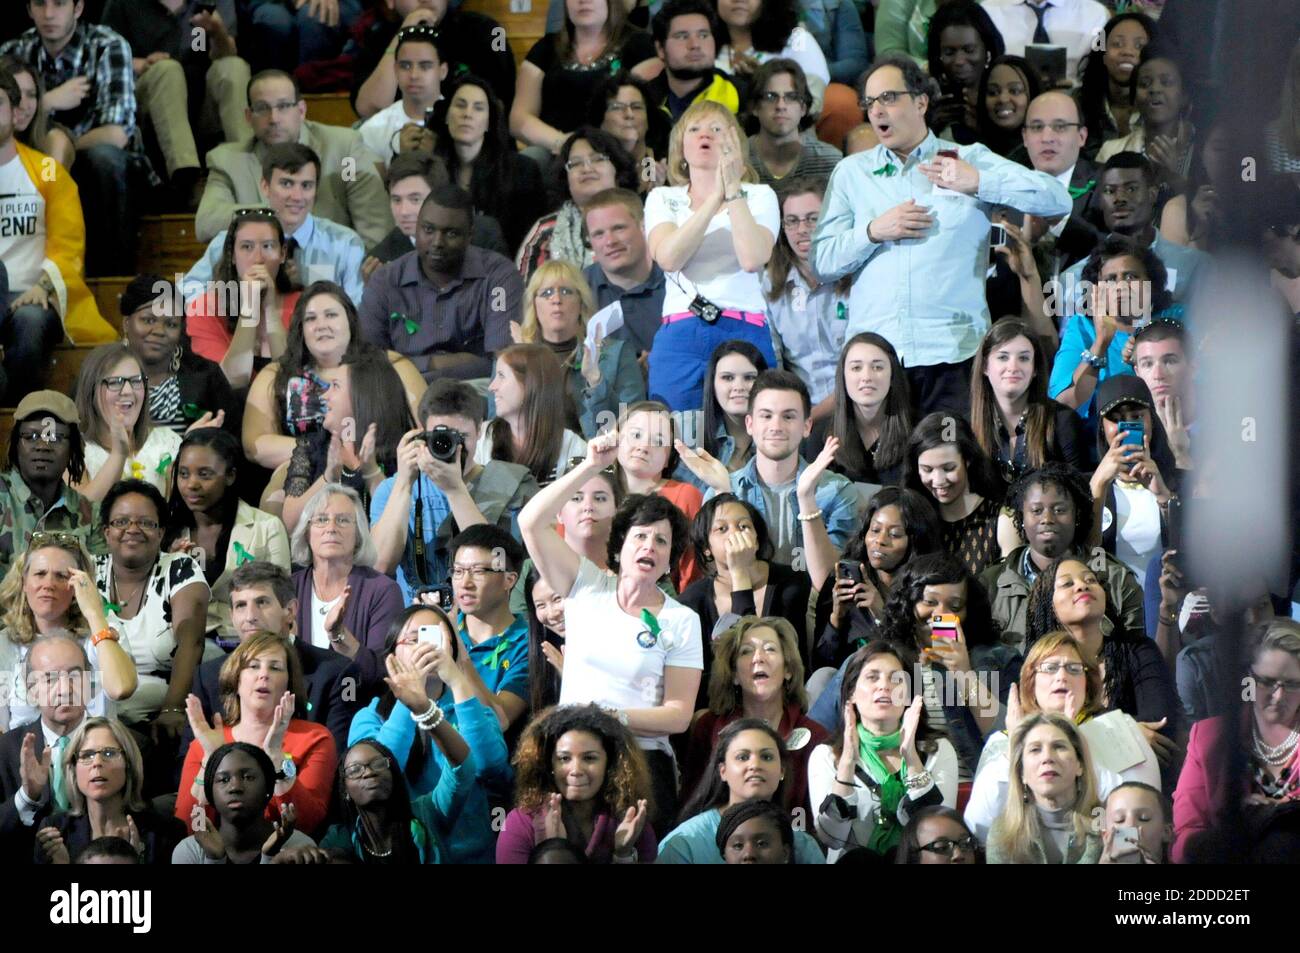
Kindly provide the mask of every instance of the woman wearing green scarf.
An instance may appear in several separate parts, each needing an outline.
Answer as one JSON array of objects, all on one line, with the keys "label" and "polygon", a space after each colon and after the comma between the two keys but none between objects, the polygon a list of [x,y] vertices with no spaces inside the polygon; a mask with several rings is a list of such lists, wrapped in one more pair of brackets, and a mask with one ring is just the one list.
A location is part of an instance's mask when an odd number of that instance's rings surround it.
[{"label": "woman wearing green scarf", "polygon": [[900,648],[878,639],[859,650],[848,662],[839,693],[844,720],[843,735],[833,744],[823,744],[813,751],[809,764],[809,787],[812,805],[817,806],[816,830],[821,841],[831,849],[827,861],[833,864],[846,849],[865,848],[886,858],[893,851],[912,812],[927,805],[956,806],[958,765],[956,752],[947,739],[933,735],[923,715],[923,701],[918,694],[912,702],[907,668],[915,662]]}]

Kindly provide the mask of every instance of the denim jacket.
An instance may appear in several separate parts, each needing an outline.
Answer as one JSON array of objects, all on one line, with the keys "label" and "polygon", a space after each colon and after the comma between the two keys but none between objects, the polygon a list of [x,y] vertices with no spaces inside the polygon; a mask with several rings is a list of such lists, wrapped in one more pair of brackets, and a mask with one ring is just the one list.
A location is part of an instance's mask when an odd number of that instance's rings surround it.
[{"label": "denim jacket", "polygon": [[811,33],[826,56],[832,81],[854,86],[857,78],[869,65],[867,39],[858,9],[851,0],[800,0],[799,11],[804,26]]},{"label": "denim jacket", "polygon": [[[832,543],[842,552],[859,526],[857,514],[857,490],[849,480],[840,474],[828,471],[820,477],[815,495],[817,504],[822,513],[827,533]],[[770,525],[772,519],[764,511],[765,505],[755,456],[741,469],[731,474],[731,492],[764,513]],[[791,513],[798,513],[797,492],[796,487],[798,479],[809,465],[801,457],[794,482],[790,489]],[[792,535],[797,540],[801,538],[800,527],[796,526]],[[717,494],[711,488],[706,495],[706,500]],[[773,530],[773,538],[779,535]]]}]

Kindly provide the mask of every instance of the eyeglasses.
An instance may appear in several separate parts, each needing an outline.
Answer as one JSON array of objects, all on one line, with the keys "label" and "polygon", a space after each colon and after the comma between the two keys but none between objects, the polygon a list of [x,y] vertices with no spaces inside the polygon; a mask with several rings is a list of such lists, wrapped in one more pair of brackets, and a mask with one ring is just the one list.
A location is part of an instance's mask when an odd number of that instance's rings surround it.
[{"label": "eyeglasses", "polygon": [[1269,695],[1276,689],[1280,687],[1284,693],[1290,694],[1300,692],[1300,681],[1272,678],[1260,675],[1252,671],[1252,678],[1264,695]]},{"label": "eyeglasses", "polygon": [[468,576],[472,578],[474,582],[481,583],[485,581],[489,574],[501,574],[506,570],[485,566],[466,567],[462,566],[454,566],[449,576],[454,580],[462,580]]},{"label": "eyeglasses", "polygon": [[557,294],[566,299],[577,295],[576,289],[566,286],[557,287],[553,286],[542,289],[537,292],[537,297],[549,300]]},{"label": "eyeglasses", "polygon": [[976,853],[983,849],[977,838],[972,835],[958,840],[947,838],[940,838],[921,846],[919,849],[950,858],[958,848],[967,853]]},{"label": "eyeglasses", "polygon": [[1035,121],[1025,124],[1024,130],[1033,135],[1040,135],[1048,129],[1058,135],[1064,134],[1072,128],[1079,128],[1083,124],[1075,122],[1055,121],[1049,123],[1045,123],[1041,121]]},{"label": "eyeglasses", "polygon": [[52,531],[38,531],[31,534],[29,538],[29,550],[49,546],[53,546],[72,549],[74,551],[79,551],[81,547],[81,538],[71,533]]},{"label": "eyeglasses", "polygon": [[783,100],[788,104],[802,104],[804,100],[803,94],[797,91],[792,91],[778,92],[772,91],[763,93],[758,97],[762,103],[773,105]]},{"label": "eyeglasses", "polygon": [[145,382],[143,375],[135,375],[133,376],[114,376],[101,379],[100,383],[111,392],[120,393],[128,386],[133,390],[143,390]]},{"label": "eyeglasses", "polygon": [[633,113],[643,113],[647,110],[643,102],[628,103],[615,100],[611,100],[607,102],[606,112]]},{"label": "eyeglasses", "polygon": [[282,101],[273,104],[269,103],[261,102],[254,104],[249,108],[252,113],[260,118],[264,118],[273,113],[281,113],[290,111],[296,108],[300,100]]},{"label": "eyeglasses", "polygon": [[810,213],[802,217],[790,216],[784,217],[782,221],[785,228],[793,230],[801,226],[806,226],[812,228],[817,225],[819,218],[819,213]]},{"label": "eyeglasses", "polygon": [[332,521],[336,526],[343,527],[349,527],[354,525],[356,521],[354,516],[350,514],[328,514],[322,513],[312,516],[309,521],[311,525],[318,527],[323,527],[328,526]]},{"label": "eyeglasses", "polygon": [[1079,676],[1084,674],[1086,667],[1082,663],[1074,662],[1060,662],[1050,661],[1037,665],[1036,670],[1039,674],[1051,675],[1055,675],[1064,667],[1065,671],[1072,676]]},{"label": "eyeglasses", "polygon": [[903,96],[912,95],[908,90],[899,90],[897,91],[886,91],[877,96],[873,97],[864,95],[859,103],[865,112],[869,111],[876,102],[879,102],[885,106],[892,106],[897,102],[899,97]]},{"label": "eyeglasses", "polygon": [[124,530],[133,525],[146,532],[154,532],[161,526],[157,520],[149,518],[123,517],[118,517],[109,520],[107,525],[116,530]]},{"label": "eyeglasses", "polygon": [[344,778],[351,780],[358,780],[367,773],[377,774],[388,769],[391,763],[389,758],[385,756],[380,756],[368,762],[355,762],[348,765],[344,768]]},{"label": "eyeglasses", "polygon": [[105,747],[96,749],[83,749],[77,753],[76,758],[77,762],[83,765],[89,765],[95,760],[96,756],[101,756],[106,763],[111,763],[125,754],[121,747]]},{"label": "eyeglasses", "polygon": [[71,432],[56,430],[46,432],[42,430],[32,431],[19,431],[18,436],[20,441],[30,444],[42,443],[59,444],[69,441]]},{"label": "eyeglasses", "polygon": [[573,158],[569,159],[565,164],[566,171],[575,171],[580,168],[590,168],[600,164],[605,164],[611,161],[608,156],[600,153],[594,153],[588,156]]}]

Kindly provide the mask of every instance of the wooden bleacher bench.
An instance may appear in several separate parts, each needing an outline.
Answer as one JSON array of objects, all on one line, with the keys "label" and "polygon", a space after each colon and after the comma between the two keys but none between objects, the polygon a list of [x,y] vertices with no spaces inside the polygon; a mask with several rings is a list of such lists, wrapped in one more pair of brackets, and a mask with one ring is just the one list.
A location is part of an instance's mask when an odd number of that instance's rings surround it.
[{"label": "wooden bleacher bench", "polygon": [[545,28],[548,0],[515,0],[515,6],[529,8],[524,12],[513,12],[511,0],[465,0],[464,9],[484,14],[493,18],[505,29],[507,39],[515,58],[517,67],[522,64],[528,51],[545,33]]},{"label": "wooden bleacher bench", "polygon": [[123,332],[123,321],[119,306],[120,297],[128,284],[133,280],[133,276],[89,278],[86,282],[104,319],[112,326],[120,336]]},{"label": "wooden bleacher bench", "polygon": [[350,127],[360,119],[351,105],[349,93],[343,93],[304,94],[302,98],[307,103],[307,119],[318,123]]},{"label": "wooden bleacher bench", "polygon": [[196,240],[194,215],[170,214],[164,215],[145,216],[141,221],[138,266],[140,273],[152,272],[173,280],[177,274],[184,275],[205,252],[206,244]]}]

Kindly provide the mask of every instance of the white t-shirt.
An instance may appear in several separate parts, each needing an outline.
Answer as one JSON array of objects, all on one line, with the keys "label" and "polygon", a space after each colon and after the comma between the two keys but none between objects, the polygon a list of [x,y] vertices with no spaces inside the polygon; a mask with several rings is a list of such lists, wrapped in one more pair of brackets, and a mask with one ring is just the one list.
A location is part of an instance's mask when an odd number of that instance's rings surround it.
[{"label": "white t-shirt", "polygon": [[[664,671],[667,666],[702,670],[701,624],[697,613],[668,596],[656,617],[660,630],[656,637],[639,618],[626,614],[617,603],[617,578],[584,558],[573,586],[565,601],[566,640],[564,669],[559,702],[563,704],[595,703],[619,709],[641,709],[661,706],[664,698]],[[637,736],[640,747],[672,754],[668,736]]]},{"label": "white t-shirt", "polygon": [[325,629],[325,620],[331,610],[337,603],[342,595],[332,600],[324,601],[317,595],[313,586],[311,598],[311,623],[310,644],[315,647],[325,649],[332,648],[328,634]]},{"label": "white t-shirt", "polygon": [[411,124],[424,127],[423,115],[418,119],[413,119],[406,114],[402,100],[399,98],[396,102],[376,113],[360,125],[358,131],[364,143],[386,164],[391,163],[396,153],[397,132],[406,125]]},{"label": "white t-shirt", "polygon": [[1141,486],[1127,486],[1117,481],[1114,485],[1118,524],[1116,535],[1116,557],[1132,570],[1140,587],[1145,585],[1147,567],[1152,558],[1161,552],[1161,526],[1159,505],[1154,493]]},{"label": "white t-shirt", "polygon": [[36,187],[18,155],[0,167],[0,257],[8,273],[9,290],[15,296],[27,291],[38,282],[46,255],[46,215],[45,200]]},{"label": "white t-shirt", "polygon": [[[666,315],[686,312],[697,293],[721,308],[765,314],[766,303],[762,293],[760,273],[746,273],[741,269],[733,246],[730,217],[724,208],[711,219],[703,241],[681,271],[666,274],[663,310]],[[655,227],[664,223],[684,224],[692,215],[687,186],[653,188],[645,201],[645,232],[648,237]],[[754,220],[777,238],[780,228],[779,204],[775,193],[770,187],[760,184],[743,184],[742,192]]]},{"label": "white t-shirt", "polygon": [[[138,478],[150,483],[165,495],[170,491],[170,469],[176,460],[183,437],[167,427],[154,426],[139,454],[128,458],[123,467],[121,479]],[[87,478],[93,479],[108,460],[109,452],[95,441],[87,440],[84,451]],[[141,410],[147,414],[147,407]]]},{"label": "white t-shirt", "polygon": [[[139,610],[131,619],[121,619],[112,608],[107,609],[108,624],[124,636],[122,644],[127,644],[140,676],[170,669],[177,645],[172,626],[172,600],[177,593],[191,586],[202,586],[205,591],[209,588],[202,570],[194,558],[185,553],[162,553],[145,583]],[[107,602],[111,593],[112,555],[95,556],[96,584],[101,597]],[[115,594],[123,601],[128,597],[134,598],[134,592],[119,591]]]}]

